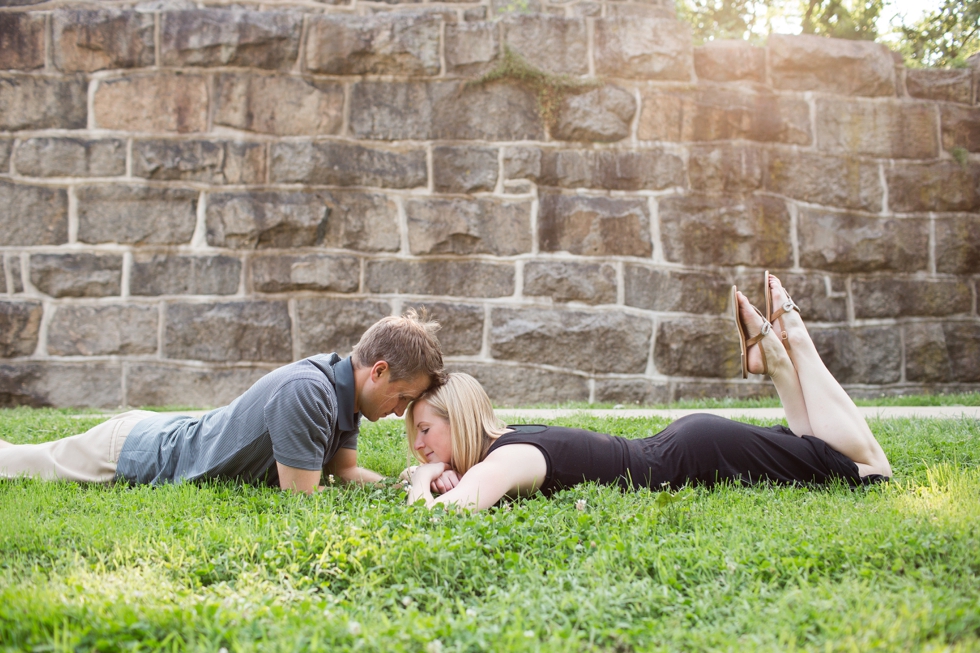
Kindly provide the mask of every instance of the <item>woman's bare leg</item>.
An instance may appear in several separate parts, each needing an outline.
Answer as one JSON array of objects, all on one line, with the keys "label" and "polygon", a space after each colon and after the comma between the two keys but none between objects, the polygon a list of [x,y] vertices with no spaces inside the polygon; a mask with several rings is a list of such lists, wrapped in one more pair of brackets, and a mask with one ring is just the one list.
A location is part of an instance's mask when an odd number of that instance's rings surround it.
[{"label": "woman's bare leg", "polygon": [[[791,310],[779,318],[781,332],[790,357],[796,369],[810,423],[812,435],[825,441],[830,446],[856,463],[862,476],[869,474],[891,475],[891,469],[886,456],[855,404],[829,371],[820,357],[799,313]],[[787,296],[778,278],[770,275],[770,286],[772,290],[774,307],[782,305]]]}]

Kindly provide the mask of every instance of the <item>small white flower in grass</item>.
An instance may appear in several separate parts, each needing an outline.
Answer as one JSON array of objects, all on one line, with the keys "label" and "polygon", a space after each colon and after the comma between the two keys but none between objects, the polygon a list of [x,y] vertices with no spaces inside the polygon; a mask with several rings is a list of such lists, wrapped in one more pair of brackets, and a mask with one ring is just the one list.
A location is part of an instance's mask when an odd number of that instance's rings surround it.
[{"label": "small white flower in grass", "polygon": [[352,636],[356,636],[360,635],[361,631],[361,625],[356,621],[349,621],[348,628],[349,632]]},{"label": "small white flower in grass", "polygon": [[576,501],[575,506],[576,510],[583,511],[585,511],[586,507],[586,500],[584,499],[580,499]]},{"label": "small white flower in grass", "polygon": [[528,630],[524,631],[523,635],[528,638],[532,638],[536,635],[535,634],[533,630]]},{"label": "small white flower in grass", "polygon": [[331,486],[332,485],[335,483],[335,478],[333,474],[329,474],[328,477],[328,482]]},{"label": "small white flower in grass", "polygon": [[465,612],[466,615],[472,617],[476,617],[477,613],[474,609],[470,608],[467,608]]},{"label": "small white flower in grass", "polygon": [[407,607],[411,605],[414,602],[411,596],[405,596],[401,601],[404,606]]},{"label": "small white flower in grass", "polygon": [[427,644],[426,649],[427,653],[442,653],[443,646],[440,640],[436,639],[431,641]]},{"label": "small white flower in grass", "polygon": [[222,647],[218,649],[218,653],[228,653],[228,649],[224,647]]}]

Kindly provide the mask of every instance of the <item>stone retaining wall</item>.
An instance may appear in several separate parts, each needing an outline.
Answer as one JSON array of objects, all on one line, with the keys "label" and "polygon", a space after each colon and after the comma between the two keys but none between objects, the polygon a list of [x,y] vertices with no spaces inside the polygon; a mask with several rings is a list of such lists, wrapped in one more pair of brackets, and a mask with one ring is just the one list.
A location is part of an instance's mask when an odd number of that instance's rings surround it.
[{"label": "stone retaining wall", "polygon": [[[500,404],[575,401],[650,403],[685,397],[770,394],[771,386],[761,377],[742,382],[728,295],[733,281],[762,303],[761,271],[774,269],[795,295],[829,367],[855,395],[980,388],[980,321],[976,306],[980,268],[980,78],[974,70],[906,70],[883,45],[774,35],[765,48],[720,41],[696,48],[668,3],[518,2],[384,4],[349,1],[202,8],[192,3],[101,4],[99,9],[6,0],[0,21],[0,405],[217,405],[228,401],[269,369],[315,352],[348,351],[364,328],[382,316],[425,304],[445,324],[442,339],[450,367],[474,373]],[[473,82],[499,63],[507,48],[539,70],[598,82],[567,91],[547,121],[532,91],[515,81]]]}]

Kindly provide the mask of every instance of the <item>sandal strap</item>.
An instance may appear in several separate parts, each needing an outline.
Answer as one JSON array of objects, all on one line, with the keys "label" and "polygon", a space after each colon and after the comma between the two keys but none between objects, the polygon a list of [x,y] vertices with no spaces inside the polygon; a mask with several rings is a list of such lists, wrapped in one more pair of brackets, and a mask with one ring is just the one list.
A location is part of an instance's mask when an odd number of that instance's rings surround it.
[{"label": "sandal strap", "polygon": [[759,345],[764,367],[764,373],[770,376],[770,372],[764,348],[761,342],[766,335],[771,331],[772,325],[762,314],[757,308],[753,307],[759,315],[763,317],[764,323],[761,332],[750,338],[747,338],[745,342],[745,350],[746,352],[753,346],[757,344]]},{"label": "sandal strap", "polygon": [[797,304],[787,294],[787,299],[780,307],[775,310],[770,318],[770,322],[774,322],[782,316],[793,310],[800,314],[801,312]]}]

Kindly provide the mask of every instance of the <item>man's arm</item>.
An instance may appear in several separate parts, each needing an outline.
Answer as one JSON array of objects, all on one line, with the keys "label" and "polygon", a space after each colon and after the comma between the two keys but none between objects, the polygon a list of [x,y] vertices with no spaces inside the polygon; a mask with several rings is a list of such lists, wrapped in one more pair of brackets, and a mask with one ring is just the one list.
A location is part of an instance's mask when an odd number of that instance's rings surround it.
[{"label": "man's arm", "polygon": [[355,482],[363,484],[381,481],[384,477],[374,471],[357,466],[357,449],[339,448],[326,466],[326,471],[337,478],[347,482]]},{"label": "man's arm", "polygon": [[281,463],[277,462],[281,490],[288,490],[310,494],[317,489],[321,476],[321,470],[306,470],[288,466]]}]

